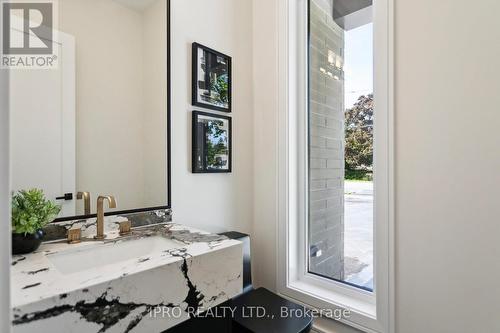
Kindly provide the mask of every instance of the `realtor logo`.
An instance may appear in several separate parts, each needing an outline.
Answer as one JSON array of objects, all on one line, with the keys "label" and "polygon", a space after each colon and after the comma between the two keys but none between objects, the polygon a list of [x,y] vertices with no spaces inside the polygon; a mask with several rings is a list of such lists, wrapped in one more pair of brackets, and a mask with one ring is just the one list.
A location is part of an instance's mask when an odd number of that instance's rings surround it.
[{"label": "realtor logo", "polygon": [[[3,54],[52,54],[53,29],[52,25],[53,19],[53,3],[3,3],[3,20],[4,24],[3,35]],[[20,28],[24,36],[20,42],[15,38],[11,38],[12,32],[12,28]],[[11,24],[11,17],[19,13],[23,19],[18,22],[22,23],[22,27],[17,27]],[[22,41],[22,45],[15,45]],[[41,21],[36,19],[36,17],[41,18]],[[42,48],[37,45],[43,44]]]},{"label": "realtor logo", "polygon": [[2,36],[2,53],[1,68],[56,68],[57,56],[54,52],[58,48],[54,48],[55,19],[54,15],[55,11],[55,0],[50,0],[40,1],[36,0],[32,0],[28,2],[17,0],[1,0]]}]

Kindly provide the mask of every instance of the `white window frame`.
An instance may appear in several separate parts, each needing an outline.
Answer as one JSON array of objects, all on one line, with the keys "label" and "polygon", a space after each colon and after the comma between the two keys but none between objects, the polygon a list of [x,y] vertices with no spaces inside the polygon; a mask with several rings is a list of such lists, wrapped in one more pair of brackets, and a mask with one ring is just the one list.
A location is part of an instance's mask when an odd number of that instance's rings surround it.
[{"label": "white window frame", "polygon": [[307,0],[279,0],[278,5],[279,110],[278,125],[278,179],[278,261],[277,284],[279,293],[316,309],[347,308],[351,313],[350,317],[339,321],[367,332],[394,333],[394,178],[393,71],[393,0],[375,0],[373,7],[374,43],[374,98],[376,111],[374,122],[374,193],[375,197],[374,220],[374,289],[373,293],[309,273],[307,267],[307,200],[308,162],[307,153],[308,61]]}]

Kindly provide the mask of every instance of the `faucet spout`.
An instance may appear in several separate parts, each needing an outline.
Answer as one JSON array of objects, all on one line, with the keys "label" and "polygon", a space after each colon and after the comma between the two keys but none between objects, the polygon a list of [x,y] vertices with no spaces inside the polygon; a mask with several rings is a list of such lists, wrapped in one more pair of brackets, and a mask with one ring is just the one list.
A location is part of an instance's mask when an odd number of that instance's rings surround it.
[{"label": "faucet spout", "polygon": [[90,215],[91,213],[91,205],[90,207],[91,196],[90,192],[82,191],[77,193],[77,199],[80,200],[84,199],[84,214],[86,215]]},{"label": "faucet spout", "polygon": [[97,219],[96,223],[97,227],[97,234],[94,238],[97,240],[102,240],[106,237],[104,233],[104,201],[108,201],[109,205],[109,208],[115,208],[117,207],[116,200],[114,196],[108,195],[106,196],[99,196],[97,200]]}]

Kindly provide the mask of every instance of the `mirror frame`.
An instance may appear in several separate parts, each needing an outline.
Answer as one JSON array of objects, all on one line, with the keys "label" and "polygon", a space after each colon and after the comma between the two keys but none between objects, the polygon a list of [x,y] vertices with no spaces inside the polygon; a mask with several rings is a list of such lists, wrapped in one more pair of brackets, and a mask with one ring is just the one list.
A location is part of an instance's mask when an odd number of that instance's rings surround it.
[{"label": "mirror frame", "polygon": [[[171,177],[171,98],[171,0],[166,0],[166,12],[167,45],[167,50],[166,54],[167,60],[167,131],[167,203],[163,206],[149,207],[118,211],[105,212],[104,216],[112,216],[159,210],[166,209],[171,209],[172,204]],[[98,214],[88,214],[90,215],[71,216],[63,217],[55,219],[52,223],[75,220],[83,220],[91,218],[96,218]]]}]

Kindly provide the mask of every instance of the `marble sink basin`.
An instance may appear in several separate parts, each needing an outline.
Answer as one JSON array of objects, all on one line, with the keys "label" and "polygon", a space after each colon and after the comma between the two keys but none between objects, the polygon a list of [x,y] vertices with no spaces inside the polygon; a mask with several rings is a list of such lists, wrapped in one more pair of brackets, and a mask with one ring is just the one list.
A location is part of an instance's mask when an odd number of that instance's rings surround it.
[{"label": "marble sink basin", "polygon": [[70,249],[52,254],[46,256],[59,272],[63,274],[71,274],[84,271],[90,269],[135,259],[136,260],[148,260],[148,255],[177,248],[181,248],[182,244],[173,240],[160,236],[155,236],[137,240],[125,240],[114,242],[104,243],[98,246],[85,247],[74,249]]},{"label": "marble sink basin", "polygon": [[[12,324],[14,333],[50,332],[63,333],[127,332],[131,333],[162,332],[190,318],[195,311],[201,313],[242,293],[243,279],[242,242],[170,222],[134,228],[131,234],[124,237],[120,236],[113,218],[105,229],[107,237],[106,241],[95,241],[88,238],[96,232],[88,227],[81,243],[69,244],[64,240],[43,243],[37,251],[26,255],[13,257],[11,266]],[[175,315],[156,315],[158,309],[175,309]],[[87,220],[91,228],[94,221]]]}]

